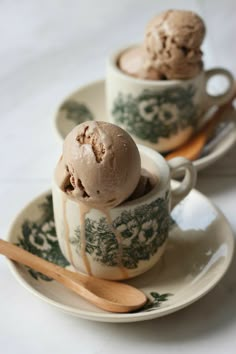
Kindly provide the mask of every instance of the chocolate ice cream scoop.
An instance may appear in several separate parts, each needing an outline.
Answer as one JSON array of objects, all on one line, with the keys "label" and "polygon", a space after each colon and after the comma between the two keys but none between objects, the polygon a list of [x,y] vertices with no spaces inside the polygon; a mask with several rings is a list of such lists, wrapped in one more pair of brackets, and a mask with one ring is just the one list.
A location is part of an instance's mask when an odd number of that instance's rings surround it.
[{"label": "chocolate ice cream scoop", "polygon": [[148,52],[153,55],[157,55],[161,52],[166,51],[170,48],[172,44],[176,44],[180,48],[185,48],[189,50],[198,50],[201,45],[205,35],[206,29],[203,20],[195,13],[191,11],[179,10],[168,10],[158,15],[151,20],[147,25],[145,42],[146,46]]},{"label": "chocolate ice cream scoop", "polygon": [[203,20],[196,14],[190,11],[178,10],[168,10],[157,16],[149,22],[146,29],[144,45],[129,49],[122,54],[119,59],[118,65],[123,72],[133,77],[150,80],[159,80],[188,79],[194,77],[201,71],[203,67],[201,45],[205,35],[205,26]]},{"label": "chocolate ice cream scoop", "polygon": [[176,10],[168,10],[155,17],[147,26],[145,38],[145,46],[148,53],[149,60],[149,64],[168,79],[185,79],[195,76],[202,68],[202,53],[200,47],[205,35],[205,26],[203,20],[196,14],[190,11]]},{"label": "chocolate ice cream scoop", "polygon": [[88,121],[77,126],[68,134],[64,142],[63,150],[63,154],[56,168],[56,179],[59,186],[69,197],[92,207],[105,208],[110,208],[119,204],[131,195],[139,182],[141,170],[141,163],[138,149],[132,138],[121,128],[112,124],[100,121],[96,122]]}]

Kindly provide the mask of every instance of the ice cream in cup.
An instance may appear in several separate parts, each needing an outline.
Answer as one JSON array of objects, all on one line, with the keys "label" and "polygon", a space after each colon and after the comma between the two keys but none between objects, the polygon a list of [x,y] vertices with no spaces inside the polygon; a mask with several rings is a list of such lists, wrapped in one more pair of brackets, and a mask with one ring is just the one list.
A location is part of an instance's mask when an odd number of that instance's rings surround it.
[{"label": "ice cream in cup", "polygon": [[[206,31],[204,22],[198,15],[190,11],[176,10],[168,10],[151,20],[146,29],[144,42],[140,45],[135,45],[123,48],[112,54],[108,60],[107,68],[106,89],[108,117],[109,121],[118,125],[127,130],[137,142],[153,148],[161,152],[166,152],[183,144],[197,129],[207,111],[214,105],[222,105],[232,96],[234,89],[234,80],[232,75],[229,71],[222,68],[216,68],[209,70],[204,70],[203,55],[201,47]],[[207,90],[208,80],[216,75],[224,75],[229,83],[226,91],[218,95],[211,95]]]},{"label": "ice cream in cup", "polygon": [[[88,121],[74,128],[67,136],[64,142],[63,153],[56,167],[53,184],[53,205],[57,234],[61,251],[75,269],[100,278],[117,280],[130,278],[145,272],[158,262],[166,247],[170,222],[170,209],[188,194],[195,184],[196,178],[196,172],[191,162],[183,158],[175,158],[168,162],[156,151],[141,145],[137,146],[129,134],[119,127],[110,123],[99,121],[95,122]],[[170,178],[179,169],[184,169],[185,177],[177,189],[172,190],[170,186]]]}]

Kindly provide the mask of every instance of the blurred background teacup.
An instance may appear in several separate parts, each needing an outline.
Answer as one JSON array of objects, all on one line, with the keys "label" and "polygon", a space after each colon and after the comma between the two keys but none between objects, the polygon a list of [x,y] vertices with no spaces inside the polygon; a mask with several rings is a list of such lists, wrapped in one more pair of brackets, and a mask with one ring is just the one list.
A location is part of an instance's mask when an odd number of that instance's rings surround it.
[{"label": "blurred background teacup", "polygon": [[[167,162],[159,153],[147,147],[139,145],[142,166],[153,176],[153,186],[151,190],[139,198],[125,202],[109,210],[103,210],[92,208],[88,211],[82,226],[80,216],[83,208],[82,204],[69,198],[67,194],[62,191],[54,179],[53,186],[53,208],[58,240],[62,252],[68,261],[78,270],[100,278],[118,280],[132,278],[145,272],[157,263],[165,250],[168,237],[170,222],[170,209],[186,196],[194,186],[196,181],[196,171],[191,162],[181,157],[175,158]],[[185,176],[182,182],[173,190],[170,185],[170,178],[179,170],[185,170]],[[85,247],[82,247],[82,233],[81,229],[85,230],[83,237],[85,241]]]},{"label": "blurred background teacup", "polygon": [[[233,94],[234,90],[234,79],[232,74],[228,70],[221,68],[214,68],[206,71],[202,70],[198,75],[190,79],[180,80],[149,80],[132,77],[122,72],[118,66],[118,61],[121,55],[126,51],[136,46],[130,46],[122,49],[113,54],[108,60],[106,82],[106,100],[109,121],[120,126],[131,134],[137,143],[140,143],[153,148],[160,152],[165,152],[176,148],[189,139],[192,134],[196,131],[201,123],[203,118],[212,106],[219,106],[228,101]],[[211,78],[218,75],[224,76],[228,82],[226,90],[218,95],[212,95],[207,91],[208,82]]]}]

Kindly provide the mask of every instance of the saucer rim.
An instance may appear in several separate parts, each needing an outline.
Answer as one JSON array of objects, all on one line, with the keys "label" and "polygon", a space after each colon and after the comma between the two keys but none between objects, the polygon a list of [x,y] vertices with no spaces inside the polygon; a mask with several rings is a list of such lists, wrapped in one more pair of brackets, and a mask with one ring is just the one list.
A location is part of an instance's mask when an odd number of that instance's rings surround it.
[{"label": "saucer rim", "polygon": [[[197,168],[198,171],[204,169],[213,164],[220,159],[233,147],[236,142],[236,121],[232,120],[234,124],[234,127],[228,135],[223,139],[224,147],[219,148],[219,145],[211,152],[206,156],[205,156],[193,161],[193,165]],[[96,85],[105,85],[105,78],[100,79],[91,81],[85,84],[81,85],[78,89],[74,90],[71,94],[67,95],[63,101],[59,104],[54,114],[54,119],[53,124],[56,135],[60,142],[63,143],[63,138],[58,126],[59,116],[59,109],[62,104],[76,95],[82,90],[87,89]]]},{"label": "saucer rim", "polygon": [[[213,289],[223,277],[231,264],[234,252],[235,241],[232,229],[228,221],[224,215],[214,203],[202,193],[195,189],[193,189],[190,193],[198,194],[208,202],[217,213],[221,220],[228,229],[228,233],[224,233],[224,237],[229,245],[229,252],[220,273],[211,281],[207,283],[203,288],[201,288],[191,296],[184,300],[178,302],[178,304],[165,308],[159,308],[150,312],[131,313],[125,314],[103,313],[98,313],[90,311],[77,309],[71,306],[64,305],[44,295],[37,290],[28,282],[21,275],[16,264],[12,261],[8,259],[7,260],[10,270],[18,282],[31,293],[42,300],[66,313],[81,318],[101,322],[105,322],[122,323],[143,321],[161,317],[173,313],[190,305],[201,298]],[[21,217],[31,205],[34,205],[37,201],[50,193],[51,195],[51,190],[44,191],[46,192],[41,193],[29,201],[18,213],[12,222],[6,238],[10,243],[13,236],[13,231],[16,225],[18,224]]]}]

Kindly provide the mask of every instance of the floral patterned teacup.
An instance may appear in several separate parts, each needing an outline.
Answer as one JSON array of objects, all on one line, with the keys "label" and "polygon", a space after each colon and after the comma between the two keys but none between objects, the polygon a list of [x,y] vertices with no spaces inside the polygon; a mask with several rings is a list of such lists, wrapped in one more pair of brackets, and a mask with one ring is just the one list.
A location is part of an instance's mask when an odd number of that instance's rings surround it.
[{"label": "floral patterned teacup", "polygon": [[[211,106],[216,105],[221,105],[227,101],[232,95],[234,90],[234,78],[230,72],[221,68],[215,68],[207,71],[203,71],[194,78],[186,80],[160,80],[156,81],[134,78],[123,73],[118,67],[117,63],[121,53],[128,48],[124,48],[111,56],[108,61],[106,83],[106,89],[108,116],[110,122],[117,124],[130,133],[137,143],[141,143],[162,152],[171,150],[183,144],[199,126],[201,119]],[[207,81],[215,75],[220,75],[225,76],[228,81],[228,88],[223,94],[211,96],[207,91]]]},{"label": "floral patterned teacup", "polygon": [[[135,200],[125,202],[118,206],[107,211],[92,209],[88,210],[82,225],[81,223],[82,205],[68,198],[66,194],[60,189],[54,180],[53,187],[53,204],[56,229],[60,247],[62,252],[68,261],[78,270],[100,278],[117,280],[131,278],[143,273],[156,264],[165,250],[170,223],[170,209],[188,194],[194,186],[196,179],[196,171],[191,162],[183,158],[174,158],[167,163],[159,153],[147,147],[139,145],[138,147],[141,155],[142,167],[149,171],[156,178],[156,182],[150,192]],[[182,182],[176,189],[172,190],[170,186],[170,177],[180,169],[185,170],[185,176]]]}]

